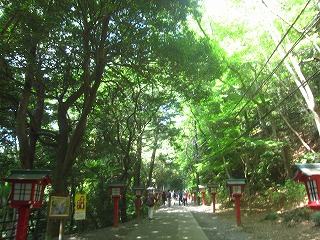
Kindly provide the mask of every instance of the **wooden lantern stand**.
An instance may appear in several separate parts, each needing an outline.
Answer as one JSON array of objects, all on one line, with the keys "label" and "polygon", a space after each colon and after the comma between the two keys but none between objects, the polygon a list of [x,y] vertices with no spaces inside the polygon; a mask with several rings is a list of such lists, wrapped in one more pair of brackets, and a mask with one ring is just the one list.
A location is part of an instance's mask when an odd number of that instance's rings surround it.
[{"label": "wooden lantern stand", "polygon": [[144,189],[144,187],[140,186],[135,187],[133,188],[134,194],[136,197],[136,212],[138,219],[140,216],[140,211],[141,203],[141,199],[142,193]]},{"label": "wooden lantern stand", "polygon": [[111,193],[114,206],[114,228],[116,229],[118,228],[119,210],[119,200],[121,196],[121,191],[125,186],[125,184],[121,182],[116,182],[118,183],[110,183],[109,186],[110,190],[111,188],[112,194]]},{"label": "wooden lantern stand", "polygon": [[206,187],[201,185],[198,186],[201,193],[202,199],[202,205],[203,205],[207,204],[205,203],[205,199]]},{"label": "wooden lantern stand", "polygon": [[18,208],[18,223],[16,231],[16,240],[27,240],[27,234],[28,222],[31,208],[41,208],[44,191],[46,186],[51,183],[51,179],[49,177],[49,170],[12,170],[11,174],[8,178],[4,178],[3,180],[12,184],[9,200],[10,205],[14,208]]},{"label": "wooden lantern stand", "polygon": [[197,201],[197,187],[193,187],[192,189],[193,195],[193,201],[196,205]]},{"label": "wooden lantern stand", "polygon": [[307,206],[311,209],[320,211],[320,163],[308,163],[306,164],[296,164],[296,166],[298,170],[293,180],[299,182],[304,183],[304,184],[306,188],[306,192],[308,197],[308,202]]},{"label": "wooden lantern stand", "polygon": [[213,212],[214,214],[215,212],[215,201],[216,203],[215,197],[217,193],[217,190],[219,186],[218,184],[208,184],[207,187],[208,187],[210,191],[212,196]]},{"label": "wooden lantern stand", "polygon": [[245,179],[228,179],[227,182],[228,187],[229,185],[230,191],[230,195],[234,197],[235,201],[236,212],[237,226],[241,226],[241,216],[240,203],[240,199],[243,193],[245,184]]}]

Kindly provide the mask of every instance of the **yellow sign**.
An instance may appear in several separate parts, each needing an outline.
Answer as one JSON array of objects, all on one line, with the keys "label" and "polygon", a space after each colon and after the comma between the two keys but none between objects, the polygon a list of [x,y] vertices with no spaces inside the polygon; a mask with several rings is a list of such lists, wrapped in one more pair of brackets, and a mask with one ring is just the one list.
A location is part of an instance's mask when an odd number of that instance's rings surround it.
[{"label": "yellow sign", "polygon": [[86,195],[84,194],[76,194],[75,199],[75,220],[81,220],[85,219],[86,215]]}]

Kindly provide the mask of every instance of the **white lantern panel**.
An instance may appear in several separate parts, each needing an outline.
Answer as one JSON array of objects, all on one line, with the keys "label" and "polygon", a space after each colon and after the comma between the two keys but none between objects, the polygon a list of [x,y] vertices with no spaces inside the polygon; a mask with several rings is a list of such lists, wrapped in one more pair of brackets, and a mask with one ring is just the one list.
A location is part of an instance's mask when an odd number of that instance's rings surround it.
[{"label": "white lantern panel", "polygon": [[233,190],[233,194],[241,194],[242,193],[241,190],[241,186],[232,186]]},{"label": "white lantern panel", "polygon": [[115,196],[120,196],[120,188],[112,188],[112,195]]},{"label": "white lantern panel", "polygon": [[211,193],[216,193],[217,192],[217,188],[216,187],[212,187],[211,189]]},{"label": "white lantern panel", "polygon": [[32,183],[16,183],[14,184],[13,197],[13,201],[30,201],[31,199],[31,197]]},{"label": "white lantern panel", "polygon": [[41,196],[43,185],[39,184],[37,184],[35,185],[34,194],[34,200],[38,202],[41,200]]},{"label": "white lantern panel", "polygon": [[309,197],[310,197],[310,201],[318,201],[318,190],[316,180],[311,180],[307,182],[307,189]]}]

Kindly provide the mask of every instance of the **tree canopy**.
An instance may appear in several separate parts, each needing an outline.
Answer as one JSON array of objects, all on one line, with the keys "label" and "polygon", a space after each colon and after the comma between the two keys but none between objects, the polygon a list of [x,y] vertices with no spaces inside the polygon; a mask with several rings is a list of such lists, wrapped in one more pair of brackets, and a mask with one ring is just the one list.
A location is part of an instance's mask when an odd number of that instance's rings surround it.
[{"label": "tree canopy", "polygon": [[[126,183],[125,193],[137,185],[152,186],[163,189],[186,189],[211,182],[224,184],[227,178],[246,178],[248,197],[256,195],[267,197],[270,189],[277,190],[293,178],[296,162],[319,162],[318,150],[320,129],[319,108],[319,7],[317,1],[283,0],[279,1],[237,0],[217,1],[175,0],[148,1],[132,0],[94,0],[34,1],[6,0],[0,3],[0,106],[1,153],[0,172],[3,177],[13,168],[52,170],[52,192],[56,194],[73,194],[83,192],[90,194],[92,218],[96,218],[93,228],[111,224],[102,213],[111,203],[103,205],[104,199],[110,199],[106,183],[116,180]],[[123,197],[121,217],[125,222],[130,212],[130,198]]]}]

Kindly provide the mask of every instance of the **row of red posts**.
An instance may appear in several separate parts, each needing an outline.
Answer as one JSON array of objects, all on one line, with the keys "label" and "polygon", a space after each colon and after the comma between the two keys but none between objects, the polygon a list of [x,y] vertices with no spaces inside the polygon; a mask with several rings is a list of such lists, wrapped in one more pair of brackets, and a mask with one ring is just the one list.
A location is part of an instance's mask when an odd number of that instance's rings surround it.
[{"label": "row of red posts", "polygon": [[[236,207],[236,211],[237,225],[239,226],[241,225],[240,202],[240,198],[243,192],[245,184],[245,179],[230,179],[226,181],[230,189],[230,195],[234,196]],[[214,214],[215,210],[215,197],[217,193],[217,190],[219,186],[218,184],[209,184],[205,186],[200,185],[192,189],[193,195],[193,200],[196,204],[197,200],[197,196],[198,188],[202,195],[202,204],[205,205],[205,195],[207,187],[212,195],[213,211]],[[121,194],[121,189],[126,186],[122,183],[110,183],[109,186],[112,191],[112,196],[114,204],[114,228],[118,228],[118,210],[119,201]],[[141,186],[133,188],[135,197],[137,197],[136,202],[136,211],[138,218],[140,215],[140,203],[141,203],[140,199],[143,193],[144,187]]]},{"label": "row of red posts", "polygon": [[[12,170],[10,176],[2,179],[6,182],[11,183],[11,190],[9,200],[11,207],[18,208],[18,224],[16,232],[16,240],[25,240],[27,237],[27,233],[28,221],[31,209],[41,208],[45,187],[52,182],[49,176],[50,171],[46,170]],[[297,172],[293,180],[305,184],[307,194],[309,199],[307,206],[314,210],[320,210],[320,163],[308,163],[304,164],[296,164]],[[245,179],[230,179],[226,181],[230,191],[230,196],[234,197],[235,200],[237,225],[241,225],[240,200],[244,190],[245,183]],[[119,200],[121,196],[121,190],[125,187],[124,183],[119,182],[109,184],[114,205],[114,228],[118,228],[118,222]],[[208,188],[212,196],[213,212],[215,212],[215,197],[217,193],[218,184],[209,184],[206,186],[200,186],[192,188],[193,196],[193,201],[197,203],[197,194],[199,189],[202,195],[202,204],[205,205],[205,197],[206,189]],[[140,199],[144,190],[143,186],[133,187],[136,198],[136,211],[138,218],[140,214]]]},{"label": "row of red posts", "polygon": [[[229,188],[230,192],[230,196],[233,196],[235,200],[236,213],[237,225],[240,226],[241,224],[240,202],[240,199],[243,193],[245,184],[245,179],[228,179],[227,181],[227,185]],[[200,192],[201,192],[202,198],[202,205],[205,205],[205,197],[206,189],[208,188],[210,192],[212,197],[213,213],[215,213],[215,199],[219,185],[217,184],[208,184],[206,188],[206,186],[199,185],[198,187]],[[197,187],[193,187],[194,198],[194,202],[196,202],[197,192]]]}]

